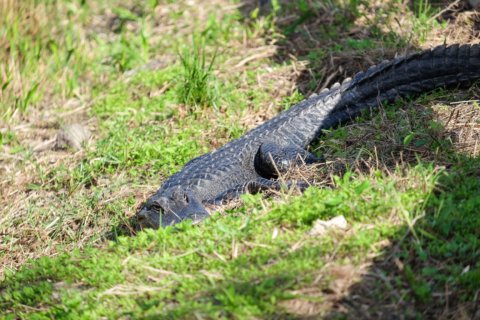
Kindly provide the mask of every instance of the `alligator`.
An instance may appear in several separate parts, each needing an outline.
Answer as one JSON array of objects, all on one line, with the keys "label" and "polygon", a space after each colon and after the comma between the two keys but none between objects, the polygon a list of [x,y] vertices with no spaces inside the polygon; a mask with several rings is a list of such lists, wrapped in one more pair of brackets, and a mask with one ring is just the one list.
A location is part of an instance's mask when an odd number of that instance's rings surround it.
[{"label": "alligator", "polygon": [[[206,208],[210,205],[222,204],[244,193],[255,193],[271,189],[278,189],[295,185],[295,181],[284,181],[278,178],[293,166],[318,163],[321,159],[307,150],[308,146],[322,135],[322,130],[332,128],[351,120],[366,110],[372,110],[382,103],[390,103],[398,98],[415,96],[440,88],[467,87],[480,78],[480,44],[443,46],[383,62],[342,82],[334,85],[330,88],[308,98],[260,125],[239,138],[228,143],[216,150],[193,159],[184,166],[182,170],[168,178],[157,192],[148,199],[137,215],[139,226],[157,228],[172,225],[189,218],[194,224],[209,216]],[[300,182],[299,187],[302,191],[308,186]]]}]

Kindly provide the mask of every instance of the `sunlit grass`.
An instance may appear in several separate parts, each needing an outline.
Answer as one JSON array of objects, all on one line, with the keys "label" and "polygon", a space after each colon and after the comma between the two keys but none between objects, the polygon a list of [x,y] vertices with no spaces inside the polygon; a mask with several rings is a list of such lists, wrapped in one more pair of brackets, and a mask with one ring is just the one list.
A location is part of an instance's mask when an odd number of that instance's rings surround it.
[{"label": "sunlit grass", "polygon": [[216,106],[218,91],[212,71],[215,60],[216,52],[209,59],[205,50],[205,43],[203,39],[194,37],[190,46],[185,46],[179,55],[179,59],[182,67],[181,76],[179,83],[179,93],[181,101],[187,105],[192,106]]}]

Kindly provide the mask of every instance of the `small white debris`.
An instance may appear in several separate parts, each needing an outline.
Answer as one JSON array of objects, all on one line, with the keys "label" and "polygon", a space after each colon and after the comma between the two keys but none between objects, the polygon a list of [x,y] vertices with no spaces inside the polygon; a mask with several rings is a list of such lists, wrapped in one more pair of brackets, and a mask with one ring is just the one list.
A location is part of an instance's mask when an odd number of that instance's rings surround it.
[{"label": "small white debris", "polygon": [[348,225],[347,221],[346,220],[343,215],[339,215],[327,221],[321,220],[320,219],[315,221],[314,225],[310,231],[309,230],[309,235],[314,236],[321,236],[327,233],[328,231],[333,230],[343,230],[347,229]]},{"label": "small white debris", "polygon": [[78,124],[73,124],[63,127],[58,133],[56,139],[56,148],[61,149],[65,149],[69,147],[79,150],[82,148],[82,143],[88,139],[91,135],[90,131],[85,126]]},{"label": "small white debris", "polygon": [[274,228],[272,235],[272,240],[276,239],[279,233],[279,232],[278,228]]}]

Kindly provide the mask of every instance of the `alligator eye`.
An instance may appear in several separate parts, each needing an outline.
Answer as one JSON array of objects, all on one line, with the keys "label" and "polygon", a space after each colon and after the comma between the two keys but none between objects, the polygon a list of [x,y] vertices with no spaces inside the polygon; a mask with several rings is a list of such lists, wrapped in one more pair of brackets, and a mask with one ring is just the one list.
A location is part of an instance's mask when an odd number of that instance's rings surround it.
[{"label": "alligator eye", "polygon": [[186,203],[189,203],[189,199],[187,195],[185,193],[184,195],[184,199]]},{"label": "alligator eye", "polygon": [[151,209],[158,211],[162,209],[161,205],[158,201],[154,201],[151,206]]}]

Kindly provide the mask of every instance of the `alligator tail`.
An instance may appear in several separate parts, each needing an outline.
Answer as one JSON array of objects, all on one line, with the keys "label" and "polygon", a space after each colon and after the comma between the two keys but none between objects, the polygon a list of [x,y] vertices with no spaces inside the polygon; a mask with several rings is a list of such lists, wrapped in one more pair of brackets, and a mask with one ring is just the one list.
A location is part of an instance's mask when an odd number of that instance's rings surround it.
[{"label": "alligator tail", "polygon": [[441,46],[425,51],[379,64],[355,75],[351,81],[342,84],[340,101],[336,105],[334,110],[323,123],[322,128],[331,127],[349,120],[357,115],[363,110],[376,107],[381,102],[391,102],[400,97],[414,96],[440,88],[468,86],[480,78],[480,45],[474,45],[463,45]]}]

